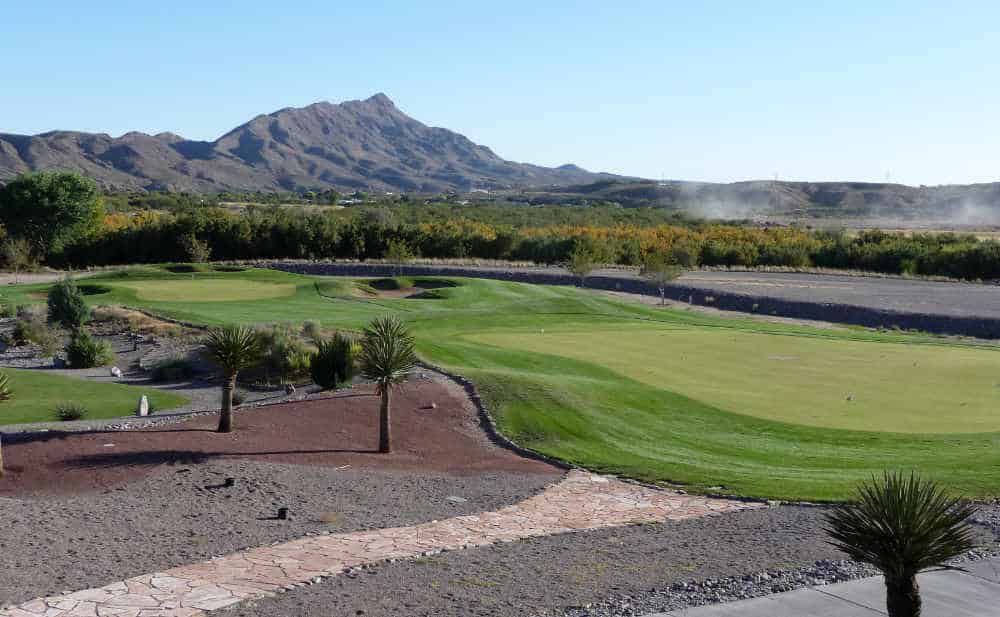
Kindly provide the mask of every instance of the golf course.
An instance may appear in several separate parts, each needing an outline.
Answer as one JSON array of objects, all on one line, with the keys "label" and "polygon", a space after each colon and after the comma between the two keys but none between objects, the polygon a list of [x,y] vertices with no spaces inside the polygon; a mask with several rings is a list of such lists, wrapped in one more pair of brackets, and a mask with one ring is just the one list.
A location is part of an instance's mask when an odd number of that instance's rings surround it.
[{"label": "golf course", "polygon": [[[358,331],[373,318],[390,312],[404,319],[415,334],[419,355],[427,362],[468,377],[477,385],[503,433],[523,446],[595,470],[653,482],[676,483],[692,491],[778,499],[827,501],[847,498],[857,483],[887,469],[917,469],[969,497],[994,497],[1000,466],[1000,352],[993,348],[919,335],[849,328],[821,329],[667,309],[619,300],[590,290],[463,278],[384,281],[304,276],[268,270],[223,271],[138,266],[81,280],[89,304],[129,306],[197,325],[319,322],[326,327]],[[37,303],[48,285],[10,285],[0,291],[2,303]]]}]

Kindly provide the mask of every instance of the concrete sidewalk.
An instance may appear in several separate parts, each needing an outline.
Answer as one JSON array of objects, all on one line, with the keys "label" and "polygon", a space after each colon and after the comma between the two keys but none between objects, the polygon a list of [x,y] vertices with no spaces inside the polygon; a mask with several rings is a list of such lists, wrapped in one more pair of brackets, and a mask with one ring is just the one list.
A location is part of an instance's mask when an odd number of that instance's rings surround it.
[{"label": "concrete sidewalk", "polygon": [[[850,582],[814,587],[753,599],[652,615],[646,617],[874,617],[886,615],[884,586],[881,576]],[[964,566],[965,571],[949,570],[924,573],[918,577],[923,603],[923,617],[1000,617],[1000,558],[969,563]]]}]

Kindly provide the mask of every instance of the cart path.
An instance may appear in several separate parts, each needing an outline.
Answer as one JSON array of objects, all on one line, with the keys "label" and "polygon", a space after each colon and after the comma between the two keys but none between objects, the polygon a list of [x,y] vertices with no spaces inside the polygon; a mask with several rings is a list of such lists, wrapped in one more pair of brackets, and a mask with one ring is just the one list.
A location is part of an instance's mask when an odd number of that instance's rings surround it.
[{"label": "cart path", "polygon": [[563,479],[526,501],[494,511],[410,526],[358,532],[305,537],[282,544],[256,548],[203,562],[179,567],[65,595],[34,600],[0,611],[0,617],[190,617],[245,601],[269,596],[342,573],[348,569],[387,560],[414,558],[443,551],[477,547],[526,538],[636,524],[679,520],[766,506],[762,504],[705,497],[649,488],[574,469]]}]

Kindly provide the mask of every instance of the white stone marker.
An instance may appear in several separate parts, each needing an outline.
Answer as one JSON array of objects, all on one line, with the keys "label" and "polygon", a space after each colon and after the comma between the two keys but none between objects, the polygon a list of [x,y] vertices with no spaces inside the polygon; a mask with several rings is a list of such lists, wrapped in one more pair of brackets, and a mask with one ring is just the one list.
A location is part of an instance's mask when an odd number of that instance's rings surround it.
[{"label": "white stone marker", "polygon": [[136,415],[142,417],[148,416],[149,410],[149,405],[147,396],[143,395],[139,400]]}]

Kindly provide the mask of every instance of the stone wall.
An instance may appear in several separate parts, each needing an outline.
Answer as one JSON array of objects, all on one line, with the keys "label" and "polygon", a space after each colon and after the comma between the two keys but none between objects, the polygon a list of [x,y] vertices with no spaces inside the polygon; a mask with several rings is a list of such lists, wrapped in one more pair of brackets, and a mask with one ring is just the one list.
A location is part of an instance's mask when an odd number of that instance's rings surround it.
[{"label": "stone wall", "polygon": [[[881,328],[895,328],[990,339],[1000,338],[1000,320],[976,316],[964,317],[884,310],[847,304],[808,302],[784,299],[774,296],[733,293],[676,283],[667,286],[666,295],[671,299],[731,311],[763,314]],[[471,277],[549,285],[579,285],[579,280],[572,276],[547,269],[520,268],[515,269],[414,265],[397,266],[382,264],[309,262],[273,262],[263,265],[270,268],[299,274],[364,277],[418,276]],[[658,296],[656,288],[640,278],[623,274],[619,276],[597,275],[586,278],[585,287],[595,289]]]}]

